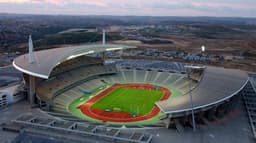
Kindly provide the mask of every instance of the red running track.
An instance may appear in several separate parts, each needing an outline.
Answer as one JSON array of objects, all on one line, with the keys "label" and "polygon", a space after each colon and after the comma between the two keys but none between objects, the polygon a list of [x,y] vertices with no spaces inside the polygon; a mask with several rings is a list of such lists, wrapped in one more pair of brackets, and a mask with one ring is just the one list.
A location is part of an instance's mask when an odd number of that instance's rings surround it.
[{"label": "red running track", "polygon": [[[100,120],[104,122],[132,122],[146,120],[151,118],[157,115],[160,111],[160,109],[156,106],[154,106],[152,110],[148,114],[144,115],[139,115],[136,117],[132,117],[131,114],[130,114],[126,112],[121,112],[117,111],[105,112],[105,110],[91,108],[91,104],[92,105],[96,102],[115,89],[121,87],[140,88],[152,90],[154,89],[154,86],[150,84],[115,84],[92,98],[90,100],[78,107],[86,116]],[[171,95],[171,92],[167,89],[163,87],[160,87],[159,90],[161,90],[164,94],[160,100],[164,100],[168,99]]]}]

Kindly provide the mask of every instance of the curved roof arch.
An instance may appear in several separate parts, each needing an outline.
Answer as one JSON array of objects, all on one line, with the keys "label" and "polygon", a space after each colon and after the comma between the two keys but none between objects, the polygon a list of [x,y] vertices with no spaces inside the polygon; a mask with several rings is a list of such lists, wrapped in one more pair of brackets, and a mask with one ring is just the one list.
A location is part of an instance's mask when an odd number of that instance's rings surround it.
[{"label": "curved roof arch", "polygon": [[30,64],[28,61],[29,61],[29,55],[27,54],[22,55],[13,60],[13,66],[20,71],[27,74],[37,77],[41,78],[48,79],[52,70],[59,64],[63,62],[80,56],[107,51],[111,51],[127,49],[136,48],[135,46],[118,45],[112,44],[107,44],[105,45],[100,44],[96,45],[86,45],[72,46],[60,48],[51,49],[38,51],[34,52],[35,60],[35,62]]},{"label": "curved roof arch", "polygon": [[[194,110],[202,109],[208,107],[216,105],[225,101],[229,99],[234,96],[244,88],[248,81],[248,76],[247,72],[235,69],[230,69],[219,67],[207,66],[207,68],[205,69],[203,77],[201,81],[199,82],[197,87],[191,91],[191,95],[192,97]],[[185,112],[190,111],[192,110],[191,105],[189,93],[186,94],[169,100],[160,101],[156,103],[159,108],[164,112],[170,114]]]}]

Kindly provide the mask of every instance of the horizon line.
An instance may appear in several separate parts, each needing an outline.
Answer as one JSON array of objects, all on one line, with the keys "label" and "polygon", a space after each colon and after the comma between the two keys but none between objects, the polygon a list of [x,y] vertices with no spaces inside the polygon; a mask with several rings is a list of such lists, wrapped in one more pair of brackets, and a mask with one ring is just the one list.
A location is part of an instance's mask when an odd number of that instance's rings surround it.
[{"label": "horizon line", "polygon": [[31,13],[14,13],[0,12],[0,16],[1,14],[12,15],[25,15],[42,16],[104,16],[121,17],[172,17],[189,18],[201,18],[199,17],[204,18],[239,18],[256,19],[256,15],[255,17],[251,16],[210,16],[204,15],[192,16],[194,15],[188,16],[190,15],[186,16],[185,15],[183,16],[179,16],[171,15],[167,16],[161,15],[115,15],[99,14],[45,14],[33,13],[35,14]]}]

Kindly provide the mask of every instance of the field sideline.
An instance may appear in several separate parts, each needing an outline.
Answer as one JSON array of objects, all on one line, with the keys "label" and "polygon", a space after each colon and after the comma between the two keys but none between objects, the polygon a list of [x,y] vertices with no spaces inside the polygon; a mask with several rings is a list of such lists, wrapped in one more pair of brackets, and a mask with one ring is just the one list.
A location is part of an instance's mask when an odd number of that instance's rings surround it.
[{"label": "field sideline", "polygon": [[100,109],[104,110],[107,109],[114,110],[115,108],[120,109],[121,112],[127,112],[125,113],[144,115],[148,114],[152,109],[154,105],[154,103],[160,100],[164,93],[162,91],[158,90],[154,90],[138,88],[123,87],[119,87],[114,90],[102,98],[91,106],[91,108]]}]

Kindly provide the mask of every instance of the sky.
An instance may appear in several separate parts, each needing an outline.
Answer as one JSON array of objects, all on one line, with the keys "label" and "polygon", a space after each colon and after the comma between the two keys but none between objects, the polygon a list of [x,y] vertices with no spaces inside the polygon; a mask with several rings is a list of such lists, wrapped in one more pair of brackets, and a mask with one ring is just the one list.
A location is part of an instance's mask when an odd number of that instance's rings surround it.
[{"label": "sky", "polygon": [[150,16],[206,16],[229,17],[256,17],[256,0],[0,0],[0,13],[11,13],[34,14],[54,14],[71,15],[127,15]]}]

